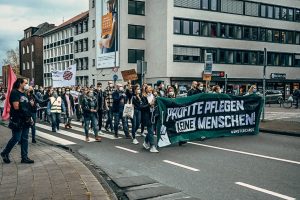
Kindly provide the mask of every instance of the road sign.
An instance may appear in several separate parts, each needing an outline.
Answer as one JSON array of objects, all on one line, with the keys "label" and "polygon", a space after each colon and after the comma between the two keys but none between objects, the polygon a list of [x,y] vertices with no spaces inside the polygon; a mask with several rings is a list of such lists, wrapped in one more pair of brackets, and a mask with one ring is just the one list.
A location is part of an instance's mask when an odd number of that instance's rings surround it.
[{"label": "road sign", "polygon": [[206,81],[211,81],[211,74],[204,74],[203,72],[203,80]]},{"label": "road sign", "polygon": [[118,80],[118,76],[116,75],[117,74],[113,75],[113,80],[116,81]]},{"label": "road sign", "polygon": [[111,70],[116,73],[117,71],[118,73],[118,67],[115,67]]},{"label": "road sign", "polygon": [[205,56],[204,72],[204,74],[212,74],[213,58],[213,54],[211,53],[206,53]]}]

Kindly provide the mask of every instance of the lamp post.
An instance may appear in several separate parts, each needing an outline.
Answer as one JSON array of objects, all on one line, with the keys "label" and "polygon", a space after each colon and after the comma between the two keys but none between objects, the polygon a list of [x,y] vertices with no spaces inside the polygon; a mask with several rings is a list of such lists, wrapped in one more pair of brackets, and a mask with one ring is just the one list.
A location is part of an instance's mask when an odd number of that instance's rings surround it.
[{"label": "lamp post", "polygon": [[268,49],[264,48],[264,61],[263,76],[263,114],[262,121],[265,121],[265,98],[266,82],[266,75],[267,59],[267,50]]}]

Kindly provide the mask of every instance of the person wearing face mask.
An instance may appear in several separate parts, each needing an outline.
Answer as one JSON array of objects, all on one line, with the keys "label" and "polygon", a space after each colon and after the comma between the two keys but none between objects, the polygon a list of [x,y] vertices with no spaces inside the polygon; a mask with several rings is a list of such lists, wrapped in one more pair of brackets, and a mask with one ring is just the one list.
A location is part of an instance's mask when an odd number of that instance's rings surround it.
[{"label": "person wearing face mask", "polygon": [[[42,103],[38,103],[37,105],[38,109],[37,114],[38,116],[37,117],[41,120],[42,120],[42,116],[44,108],[43,110],[43,106],[44,107]],[[44,88],[40,87],[39,88],[35,94],[36,98],[37,98],[42,101],[43,99],[43,89]]]},{"label": "person wearing face mask", "polygon": [[221,93],[221,89],[219,85],[215,85],[217,86],[213,86],[212,90],[214,94],[220,94]]},{"label": "person wearing face mask", "polygon": [[257,86],[256,85],[252,85],[249,89],[247,93],[244,95],[247,96],[253,94],[260,95],[260,94],[257,90]]},{"label": "person wearing face mask", "polygon": [[95,138],[96,141],[100,142],[101,140],[102,139],[98,136],[97,117],[97,106],[98,108],[97,100],[92,90],[88,90],[90,91],[87,91],[87,95],[84,96],[82,103],[83,114],[84,120],[84,127],[86,139],[86,142],[89,142],[89,131],[90,121],[94,132]]},{"label": "person wearing face mask", "polygon": [[13,85],[13,89],[10,95],[9,99],[10,107],[11,105],[10,112],[10,118],[9,127],[12,131],[12,137],[9,141],[4,149],[1,153],[2,160],[7,164],[11,162],[9,156],[10,152],[19,141],[21,145],[21,159],[22,157],[21,163],[31,164],[35,162],[28,157],[28,140],[29,128],[33,122],[30,111],[28,98],[24,92],[29,89],[28,81],[22,78],[18,78]]},{"label": "person wearing face mask", "polygon": [[101,129],[102,129],[103,119],[103,114],[105,106],[105,102],[104,93],[102,90],[102,83],[98,83],[97,86],[97,95],[96,98],[97,96],[98,111],[97,109],[98,119],[99,133],[102,134]]},{"label": "person wearing face mask", "polygon": [[58,95],[57,91],[54,91],[52,96],[49,99],[48,105],[47,108],[47,112],[50,117],[51,115],[52,131],[53,132],[59,131],[60,127],[59,128],[61,116],[62,111],[63,112],[65,112],[65,107],[61,97]]},{"label": "person wearing face mask", "polygon": [[105,107],[107,111],[107,119],[105,127],[105,129],[108,133],[109,132],[108,127],[110,127],[112,133],[113,129],[113,125],[112,121],[113,115],[112,109],[113,103],[113,99],[112,95],[115,90],[114,91],[114,86],[112,81],[108,81],[108,86],[105,91],[104,93],[105,101]]},{"label": "person wearing face mask", "polygon": [[74,90],[76,90],[76,97],[74,97],[75,112],[76,114],[77,121],[80,121],[82,117],[82,111],[80,101],[80,97],[82,94],[80,88],[81,87],[78,87]]},{"label": "person wearing face mask", "polygon": [[68,88],[65,89],[65,94],[63,94],[62,99],[64,104],[66,108],[65,119],[65,128],[68,129],[72,128],[71,124],[72,116],[74,115],[75,109],[74,111],[75,106],[74,103],[74,99],[72,95],[70,93],[70,89]]},{"label": "person wearing face mask", "polygon": [[151,86],[147,86],[145,89],[145,91],[141,99],[141,108],[142,122],[147,128],[148,133],[147,134],[144,141],[143,146],[146,150],[150,150],[151,153],[157,153],[159,152],[156,148],[154,140],[153,131],[153,125],[151,122],[151,108],[153,108],[155,104],[155,99],[153,93],[152,95],[152,90]]},{"label": "person wearing face mask", "polygon": [[170,98],[176,98],[175,91],[174,93],[174,88],[173,87],[169,87],[167,94],[167,97]]},{"label": "person wearing face mask", "polygon": [[134,113],[132,123],[132,137],[133,141],[132,143],[136,145],[139,144],[138,140],[136,138],[136,133],[139,128],[139,127],[141,123],[141,107],[142,103],[141,98],[141,90],[139,86],[135,86],[134,92],[134,96],[132,97],[132,101],[134,108]]},{"label": "person wearing face mask", "polygon": [[30,87],[29,90],[26,91],[29,102],[29,109],[31,113],[31,116],[33,120],[33,123],[31,127],[32,137],[32,143],[36,143],[36,138],[35,140],[36,132],[36,126],[35,128],[37,109],[37,101],[32,87]]},{"label": "person wearing face mask", "polygon": [[204,88],[204,86],[202,82],[198,82],[198,93],[205,93]]},{"label": "person wearing face mask", "polygon": [[4,90],[4,89],[1,88],[0,93],[0,117],[1,117],[4,110],[5,101],[6,97]]},{"label": "person wearing face mask", "polygon": [[43,107],[46,107],[44,114],[44,121],[50,123],[50,119],[51,117],[49,112],[47,112],[48,103],[50,102],[50,98],[53,94],[54,90],[51,86],[50,88],[48,88],[46,93],[43,97],[43,103],[44,101]]},{"label": "person wearing face mask", "polygon": [[159,97],[165,97],[166,95],[165,88],[164,90],[164,85],[163,81],[159,80],[157,82],[157,93]]},{"label": "person wearing face mask", "polygon": [[124,88],[120,83],[117,87],[118,89],[112,94],[113,100],[113,104],[112,109],[114,120],[114,135],[117,139],[118,137],[118,132],[120,120],[122,121],[123,130],[125,134],[126,139],[130,139],[128,128],[128,119],[125,117],[123,117],[124,106],[127,101],[127,97],[125,93]]}]

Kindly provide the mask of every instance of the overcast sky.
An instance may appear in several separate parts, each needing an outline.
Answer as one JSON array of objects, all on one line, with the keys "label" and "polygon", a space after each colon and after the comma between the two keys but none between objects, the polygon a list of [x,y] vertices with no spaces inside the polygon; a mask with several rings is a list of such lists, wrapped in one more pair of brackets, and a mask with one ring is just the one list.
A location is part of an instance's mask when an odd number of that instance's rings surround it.
[{"label": "overcast sky", "polygon": [[3,65],[2,61],[5,56],[5,52],[10,49],[15,49],[18,45],[18,40],[22,39],[24,29],[25,29],[31,26],[37,26],[42,23],[46,22],[51,23],[58,25],[62,23],[63,19],[67,20],[80,13],[88,10],[88,4],[89,0],[0,0],[0,61],[0,65]]}]

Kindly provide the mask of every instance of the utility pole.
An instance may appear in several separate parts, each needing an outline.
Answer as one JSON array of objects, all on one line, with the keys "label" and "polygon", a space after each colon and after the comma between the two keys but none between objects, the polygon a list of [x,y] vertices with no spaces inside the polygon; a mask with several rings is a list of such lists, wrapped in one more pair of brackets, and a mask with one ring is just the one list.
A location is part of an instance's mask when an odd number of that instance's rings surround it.
[{"label": "utility pole", "polygon": [[266,75],[267,59],[267,50],[268,49],[264,48],[264,61],[263,76],[263,116],[262,121],[265,121],[265,100],[266,84]]}]

